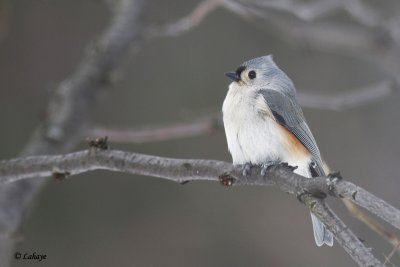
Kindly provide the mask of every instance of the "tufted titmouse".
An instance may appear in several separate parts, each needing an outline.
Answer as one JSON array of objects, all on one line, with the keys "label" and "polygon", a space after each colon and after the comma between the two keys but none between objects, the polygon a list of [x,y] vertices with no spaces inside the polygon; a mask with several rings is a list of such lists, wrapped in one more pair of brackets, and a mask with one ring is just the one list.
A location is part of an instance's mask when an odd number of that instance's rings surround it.
[{"label": "tufted titmouse", "polygon": [[[297,101],[295,88],[291,80],[274,62],[271,55],[267,55],[244,62],[235,72],[226,73],[226,76],[233,80],[223,104],[223,118],[228,147],[233,159],[233,164],[243,165],[244,175],[248,172],[252,165],[261,165],[263,174],[268,167],[277,162],[286,162],[290,165],[298,167],[295,172],[306,177],[312,177],[325,175],[319,150],[312,134],[306,122],[301,109]],[[315,240],[318,247],[324,244],[333,246],[333,236],[318,219],[311,213]]]}]

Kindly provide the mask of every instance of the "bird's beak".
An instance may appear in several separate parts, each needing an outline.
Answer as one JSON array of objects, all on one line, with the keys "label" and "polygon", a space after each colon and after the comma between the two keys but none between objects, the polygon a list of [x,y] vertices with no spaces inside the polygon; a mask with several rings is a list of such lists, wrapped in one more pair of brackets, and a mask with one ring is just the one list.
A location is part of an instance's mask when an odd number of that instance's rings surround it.
[{"label": "bird's beak", "polygon": [[224,74],[226,75],[224,76],[226,76],[232,80],[236,82],[240,81],[241,79],[237,72],[228,72]]}]

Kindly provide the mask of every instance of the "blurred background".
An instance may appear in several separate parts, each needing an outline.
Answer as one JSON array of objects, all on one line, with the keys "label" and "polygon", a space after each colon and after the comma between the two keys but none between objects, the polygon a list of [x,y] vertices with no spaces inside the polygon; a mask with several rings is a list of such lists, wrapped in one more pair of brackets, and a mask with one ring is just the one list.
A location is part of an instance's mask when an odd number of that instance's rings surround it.
[{"label": "blurred background", "polygon": [[[400,28],[398,13],[400,6],[398,2],[349,1],[368,6],[368,11],[382,19],[382,25],[364,23],[347,10],[339,8],[315,18],[292,10],[253,5],[240,1],[233,1],[209,13],[198,26],[176,36],[156,38],[133,45],[113,75],[113,84],[98,94],[95,108],[91,113],[91,125],[113,128],[129,128],[186,121],[220,112],[229,82],[223,73],[235,69],[244,60],[272,53],[276,62],[293,80],[301,97],[305,115],[323,156],[332,169],[340,171],[345,178],[361,186],[397,207],[400,207],[398,164],[399,158],[400,109],[398,87],[400,57],[395,32],[388,32],[384,25]],[[48,255],[43,262],[12,260],[12,266],[137,266],[352,266],[356,265],[340,246],[317,248],[314,242],[309,211],[292,196],[285,194],[273,187],[244,187],[226,188],[211,182],[199,182],[182,185],[155,178],[96,171],[61,181],[50,180],[29,206],[20,229],[21,238],[14,251]],[[13,0],[1,2],[0,19],[0,158],[5,159],[17,156],[44,115],[51,93],[63,79],[72,74],[87,50],[106,28],[112,16],[112,1]],[[200,136],[140,144],[109,142],[112,148],[167,157],[216,159],[230,161],[223,128]],[[176,21],[191,12],[200,1],[190,0],[146,1],[143,27]],[[332,198],[327,201],[345,222],[383,262],[394,248],[376,233],[351,216],[340,201]],[[342,99],[359,99],[345,93],[362,92],[364,87],[379,96],[369,101],[340,105]],[[322,100],[315,105],[307,102],[307,96],[321,96]],[[389,261],[395,265],[400,266],[400,256],[396,253]],[[387,81],[382,94],[373,86]],[[304,7],[314,1],[292,1]],[[323,101],[333,103],[334,107],[318,106]],[[87,148],[84,138],[76,150]],[[371,31],[373,35],[373,45],[367,46]],[[382,222],[389,232],[397,232]],[[310,27],[314,36],[303,29]]]}]

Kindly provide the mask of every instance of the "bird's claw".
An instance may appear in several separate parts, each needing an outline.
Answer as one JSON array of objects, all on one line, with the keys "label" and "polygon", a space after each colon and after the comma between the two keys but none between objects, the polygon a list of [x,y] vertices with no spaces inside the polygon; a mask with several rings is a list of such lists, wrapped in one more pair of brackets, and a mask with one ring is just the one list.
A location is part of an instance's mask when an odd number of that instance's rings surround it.
[{"label": "bird's claw", "polygon": [[267,171],[269,168],[270,167],[276,163],[272,161],[268,161],[262,164],[261,165],[261,175],[264,176],[266,176],[264,175],[268,172]]},{"label": "bird's claw", "polygon": [[[266,175],[268,169],[272,166],[278,163],[274,161],[266,161],[265,163],[258,165],[261,169],[261,175],[264,176]],[[249,176],[251,172],[251,168],[254,166],[250,163],[245,163],[247,164],[242,165],[242,175],[245,177]]]},{"label": "bird's claw", "polygon": [[245,163],[242,167],[242,175],[246,177],[250,174],[252,166],[252,164],[250,163]]}]

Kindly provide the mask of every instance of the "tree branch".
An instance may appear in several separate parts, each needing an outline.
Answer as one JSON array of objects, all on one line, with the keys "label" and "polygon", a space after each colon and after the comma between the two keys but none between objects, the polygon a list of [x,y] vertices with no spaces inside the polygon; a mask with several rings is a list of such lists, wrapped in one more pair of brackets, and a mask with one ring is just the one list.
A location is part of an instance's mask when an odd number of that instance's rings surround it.
[{"label": "tree branch", "polygon": [[150,39],[157,37],[177,36],[191,30],[203,21],[206,17],[208,15],[217,8],[223,4],[224,0],[203,0],[192,10],[190,14],[187,15],[174,22],[165,24],[160,26],[153,26],[148,28],[145,32],[145,38]]},{"label": "tree branch", "polygon": [[400,212],[395,208],[381,199],[370,193],[364,189],[354,184],[347,182],[341,182],[336,185],[331,191],[334,196],[343,197],[350,200],[356,204],[362,207],[375,214],[387,222],[391,224],[400,230]]},{"label": "tree branch", "polygon": [[213,114],[209,116],[196,119],[186,122],[178,122],[166,123],[159,125],[150,125],[148,126],[129,129],[122,129],[99,127],[95,127],[91,129],[88,129],[87,135],[90,137],[102,136],[106,136],[115,142],[124,142],[140,144],[141,143],[163,141],[180,138],[196,136],[210,133],[222,128],[222,119],[220,114]]},{"label": "tree branch", "polygon": [[223,176],[232,179],[232,185],[278,186],[282,191],[292,194],[306,193],[323,197],[330,196],[348,199],[375,214],[400,230],[400,211],[389,204],[360,187],[352,183],[339,178],[323,177],[318,177],[311,179],[293,173],[290,168],[280,166],[270,167],[267,176],[262,176],[258,167],[253,168],[250,175],[251,179],[242,175],[241,167],[232,165],[231,163],[213,160],[178,159],[159,157],[115,150],[98,150],[92,149],[63,155],[47,156],[34,156],[0,161],[0,184],[6,184],[29,178],[49,177],[56,173],[64,173],[68,175],[74,175],[98,169],[158,177],[181,183],[191,181],[219,181]]},{"label": "tree branch", "polygon": [[98,169],[158,177],[181,183],[192,181],[219,181],[226,185],[249,185],[268,186],[275,185],[283,191],[300,197],[305,204],[325,223],[335,236],[338,241],[356,262],[361,266],[383,266],[374,258],[370,252],[340,220],[318,197],[334,196],[348,199],[372,212],[400,230],[400,211],[389,204],[361,188],[340,178],[320,177],[311,179],[292,173],[293,168],[283,165],[274,166],[269,169],[266,176],[262,176],[258,167],[253,168],[249,177],[244,177],[240,166],[235,166],[230,163],[213,160],[198,160],[165,158],[114,150],[103,150],[91,147],[91,149],[63,155],[51,156],[36,156],[0,161],[0,184],[8,184],[24,179],[52,176],[59,179]]},{"label": "tree branch", "polygon": [[[383,74],[382,80],[389,78],[394,82],[392,93],[399,91],[400,81],[398,74],[400,70],[400,63],[398,59],[400,54],[400,39],[399,26],[400,18],[398,14],[388,18],[381,16],[376,12],[364,1],[355,0],[347,1],[329,1],[319,0],[300,3],[291,0],[275,1],[243,0],[225,0],[224,7],[238,15],[248,18],[256,17],[267,20],[281,35],[288,45],[296,44],[296,48],[302,47],[316,51],[331,52],[350,56],[356,58],[362,62],[366,62],[380,69]],[[354,19],[355,23],[347,23],[343,24],[330,20],[327,15],[341,9],[344,10]],[[327,102],[316,100],[314,106],[323,107]],[[376,100],[381,99],[381,94],[376,94]],[[359,103],[367,103],[371,101],[360,101]]]},{"label": "tree branch", "polygon": [[[0,162],[0,249],[0,265],[5,267],[13,241],[12,235],[20,223],[22,211],[43,183],[43,179],[36,178],[51,176],[61,178],[96,169],[100,169],[155,176],[179,182],[204,180],[221,181],[225,184],[242,185],[276,185],[282,190],[301,197],[304,203],[327,225],[338,241],[359,265],[382,266],[365,247],[322,201],[315,197],[328,195],[346,198],[371,211],[399,229],[400,215],[399,211],[387,203],[354,184],[338,179],[321,177],[313,179],[298,176],[285,167],[273,167],[265,178],[258,174],[259,168],[254,169],[251,178],[242,177],[240,169],[225,162],[206,160],[181,160],[142,155],[118,151],[100,151],[92,149],[59,156],[44,156],[30,157]],[[81,139],[86,127],[90,107],[97,89],[105,85],[111,72],[138,32],[138,19],[142,0],[121,0],[114,19],[97,44],[91,49],[72,76],[61,83],[49,105],[46,119],[36,132],[22,154],[24,155],[61,153],[70,149]],[[362,59],[367,58],[397,81],[392,84],[378,84],[377,88],[384,88],[360,94],[351,101],[334,106],[333,109],[347,107],[377,99],[387,94],[388,90],[400,84],[398,76],[400,65],[397,59],[400,52],[399,46],[398,19],[382,20],[360,1],[355,0],[343,5],[344,9],[358,21],[361,27],[341,27],[335,24],[329,24],[321,31],[322,26],[281,20],[282,16],[268,12],[271,6],[264,9],[243,3],[252,1],[224,0],[225,6],[239,14],[245,13],[268,18],[291,39],[295,39],[297,45],[302,43],[315,49],[349,53]],[[205,16],[223,2],[219,0],[205,0],[187,17],[166,27],[154,36],[172,36],[189,30],[203,20]],[[293,1],[287,0],[279,8],[295,15],[302,21],[318,19],[338,8],[335,4],[342,2],[325,1],[302,5],[293,5]],[[180,134],[171,128],[151,138],[172,137]],[[186,135],[191,135],[204,131],[210,126],[206,124],[194,130],[183,127]],[[324,102],[320,98],[310,104],[318,107]],[[270,1],[276,4],[280,1]]]},{"label": "tree branch", "polygon": [[[220,114],[212,114],[206,117],[203,117],[186,122],[180,122],[164,123],[160,125],[150,125],[142,127],[127,129],[108,128],[99,126],[88,129],[87,135],[90,137],[103,136],[107,136],[115,142],[137,143],[136,144],[149,142],[164,141],[168,140],[201,135],[210,133],[222,127],[222,119]],[[315,93],[298,92],[298,100],[301,106],[308,108],[341,111],[347,109],[356,107],[382,99],[392,94],[395,90],[395,84],[387,80],[384,80],[379,82],[357,89],[341,93],[337,93],[330,95],[323,95]]]},{"label": "tree branch", "polygon": [[391,95],[395,92],[396,88],[396,84],[388,80],[383,80],[376,83],[371,84],[364,87],[359,88],[343,92],[342,93],[338,92],[331,95],[321,94],[316,93],[298,92],[298,100],[301,106],[309,108],[328,110],[342,111],[347,109],[356,107],[380,100],[381,100]]},{"label": "tree branch", "polygon": [[377,260],[371,253],[369,249],[364,246],[357,236],[352,233],[348,228],[333,212],[327,205],[324,201],[313,197],[309,195],[305,195],[301,198],[305,204],[310,207],[311,211],[320,219],[331,232],[335,237],[337,241],[353,259],[355,261],[361,266],[385,266]]},{"label": "tree branch", "polygon": [[393,247],[398,252],[400,253],[400,241],[396,235],[392,233],[387,230],[379,223],[376,220],[369,216],[357,207],[354,203],[347,199],[343,199],[343,202],[350,213],[356,218],[362,222],[366,225],[371,229],[387,240]]},{"label": "tree branch", "polygon": [[[142,8],[142,0],[120,0],[118,4],[118,10],[108,27],[98,41],[87,53],[73,74],[59,85],[49,103],[45,120],[39,125],[21,154],[25,156],[37,154],[51,154],[62,153],[72,148],[81,140],[87,124],[90,110],[94,101],[95,95],[99,88],[105,86],[109,76],[116,66],[118,61],[128,49],[130,44],[139,32],[139,15]],[[24,210],[44,183],[44,179],[33,179],[5,185],[0,188],[0,266],[9,266],[13,247],[15,242],[14,235],[20,224]]]},{"label": "tree branch", "polygon": [[[135,128],[126,129],[101,127],[99,126],[88,129],[87,135],[90,137],[103,136],[107,136],[115,142],[120,142],[141,144],[142,143],[162,141],[207,134],[216,130],[222,127],[222,119],[220,114],[212,114],[206,117],[203,117],[186,122],[179,122],[165,123],[158,125],[151,125]],[[315,93],[298,92],[298,100],[301,106],[308,108],[341,111],[356,107],[382,99],[392,94],[395,90],[395,84],[387,80],[385,80],[357,89],[341,93],[337,93],[330,95],[323,95]]]},{"label": "tree branch", "polygon": [[[148,27],[144,32],[145,39],[152,39],[157,37],[176,36],[186,33],[202,22],[206,17],[219,6],[223,6],[227,9],[239,15],[246,17],[260,17],[273,22],[277,29],[281,31],[283,37],[287,39],[289,44],[303,45],[318,50],[326,50],[341,53],[345,52],[352,56],[357,56],[362,60],[369,58],[371,62],[379,67],[393,78],[392,80],[385,78],[369,85],[342,93],[327,95],[303,92],[299,92],[299,102],[304,107],[337,111],[359,106],[380,100],[398,91],[400,86],[400,80],[397,74],[400,67],[396,60],[400,50],[400,40],[396,43],[390,42],[400,36],[397,32],[399,28],[392,26],[397,24],[383,19],[371,8],[360,0],[334,1],[315,0],[308,3],[301,3],[291,0],[268,1],[250,0],[204,0],[197,5],[191,13],[176,21],[159,26]],[[313,22],[341,9],[346,11],[359,25],[344,27],[337,23],[325,23],[323,27]],[[384,58],[379,54],[377,59],[374,55],[377,49],[393,45],[393,49],[384,50],[390,55]],[[299,21],[288,19],[288,15],[295,16]],[[284,12],[283,14],[276,11]],[[385,37],[388,33],[389,37]]]}]

